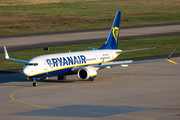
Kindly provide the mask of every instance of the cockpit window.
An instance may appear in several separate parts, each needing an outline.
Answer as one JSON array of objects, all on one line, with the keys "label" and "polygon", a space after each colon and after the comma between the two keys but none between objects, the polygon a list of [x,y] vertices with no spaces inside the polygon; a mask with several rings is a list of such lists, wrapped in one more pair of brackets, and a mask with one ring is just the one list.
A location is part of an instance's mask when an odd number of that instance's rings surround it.
[{"label": "cockpit window", "polygon": [[39,64],[37,63],[28,63],[25,65],[33,66],[37,66]]}]

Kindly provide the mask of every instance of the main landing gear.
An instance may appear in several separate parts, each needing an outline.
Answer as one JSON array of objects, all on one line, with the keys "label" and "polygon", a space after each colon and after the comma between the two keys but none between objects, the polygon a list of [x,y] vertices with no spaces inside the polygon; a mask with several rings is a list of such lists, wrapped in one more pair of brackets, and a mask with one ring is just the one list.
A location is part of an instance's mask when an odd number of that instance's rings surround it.
[{"label": "main landing gear", "polygon": [[58,80],[61,81],[65,81],[66,80],[66,76],[64,75],[65,76],[60,75],[59,77],[58,75]]},{"label": "main landing gear", "polygon": [[35,78],[31,78],[31,77],[27,79],[32,80],[33,80],[33,86],[37,86],[37,80],[49,79],[47,78],[49,77],[38,78],[40,79]]},{"label": "main landing gear", "polygon": [[29,80],[33,80],[33,86],[37,86],[37,78],[29,77],[26,78]]},{"label": "main landing gear", "polygon": [[94,78],[90,79],[87,81],[94,81]]}]

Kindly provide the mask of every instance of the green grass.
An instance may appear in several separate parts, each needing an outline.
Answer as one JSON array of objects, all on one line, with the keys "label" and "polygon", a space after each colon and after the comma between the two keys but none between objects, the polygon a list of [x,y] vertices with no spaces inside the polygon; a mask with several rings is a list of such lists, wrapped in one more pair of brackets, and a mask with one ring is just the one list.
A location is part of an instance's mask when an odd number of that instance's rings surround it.
[{"label": "green grass", "polygon": [[[129,40],[125,40],[119,41],[119,44],[118,48],[123,50],[127,50],[134,49],[143,48],[156,47],[156,49],[150,50],[139,51],[126,53],[121,54],[118,58],[118,59],[123,58],[130,58],[137,57],[150,56],[157,55],[170,54],[176,47],[178,48],[175,53],[180,53],[180,35],[175,36],[161,37],[151,38],[137,39]],[[72,51],[70,52],[77,51],[90,50],[86,47],[91,47],[98,48],[104,44],[104,42],[97,42],[99,43],[84,44],[72,45],[55,47],[51,47],[49,51],[44,51],[43,48],[41,49],[27,50],[9,53],[9,56],[12,58],[20,59],[24,60],[28,60],[32,58],[33,57],[46,54],[58,53],[69,52],[70,49]],[[19,62],[11,61],[10,60],[4,63],[3,61],[4,59],[4,54],[0,54],[0,70],[13,69],[18,68],[22,68],[24,64]]]},{"label": "green grass", "polygon": [[165,0],[122,0],[112,0],[114,1],[106,0],[98,0],[96,1],[91,1],[81,2],[83,1],[72,3],[62,3],[40,4],[26,5],[4,6],[0,6],[0,13],[1,17],[0,22],[0,36],[17,35],[22,34],[45,33],[56,32],[61,31],[84,30],[90,29],[109,28],[111,27],[114,17],[117,11],[122,11],[121,27],[128,26],[150,25],[153,24],[176,23],[180,23],[180,2],[177,0],[173,0],[169,1]]}]

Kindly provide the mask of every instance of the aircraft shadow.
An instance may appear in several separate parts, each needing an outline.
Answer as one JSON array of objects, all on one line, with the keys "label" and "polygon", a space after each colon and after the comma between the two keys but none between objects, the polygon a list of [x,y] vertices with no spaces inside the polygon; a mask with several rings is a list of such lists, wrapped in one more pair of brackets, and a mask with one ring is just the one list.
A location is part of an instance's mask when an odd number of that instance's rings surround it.
[{"label": "aircraft shadow", "polygon": [[62,81],[51,79],[47,79],[49,80],[46,79],[44,80],[39,80],[36,82],[41,82],[54,83],[70,83],[78,81],[79,80],[70,80]]},{"label": "aircraft shadow", "polygon": [[[45,116],[50,117],[48,116],[61,117],[73,117],[94,118],[99,118],[111,116],[114,116],[122,114],[136,112],[145,110],[154,109],[155,107],[137,106],[110,106],[92,105],[67,105],[69,106],[65,106],[48,109],[43,109],[26,112],[25,112],[14,114],[12,115],[30,116]],[[124,115],[120,116],[128,119],[130,117],[128,116],[122,116]]]},{"label": "aircraft shadow", "polygon": [[[0,83],[4,83],[15,82],[32,82],[32,80],[28,80],[26,76],[22,73],[20,71],[14,70],[15,71],[11,70],[0,70]],[[78,81],[80,80],[75,79],[77,78],[73,79],[72,78],[68,80],[68,78],[66,81],[62,81],[56,80],[56,78],[51,77],[48,79],[39,80],[36,82],[40,82],[55,83],[70,83]]]}]

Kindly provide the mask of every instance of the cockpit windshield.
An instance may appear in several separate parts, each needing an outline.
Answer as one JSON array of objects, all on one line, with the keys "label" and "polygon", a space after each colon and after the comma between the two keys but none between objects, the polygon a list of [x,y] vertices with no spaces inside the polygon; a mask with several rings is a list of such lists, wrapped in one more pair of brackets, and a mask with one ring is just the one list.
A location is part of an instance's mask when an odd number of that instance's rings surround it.
[{"label": "cockpit windshield", "polygon": [[37,66],[39,64],[37,63],[28,63],[25,65],[33,66]]}]

